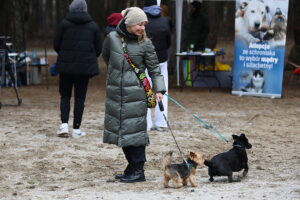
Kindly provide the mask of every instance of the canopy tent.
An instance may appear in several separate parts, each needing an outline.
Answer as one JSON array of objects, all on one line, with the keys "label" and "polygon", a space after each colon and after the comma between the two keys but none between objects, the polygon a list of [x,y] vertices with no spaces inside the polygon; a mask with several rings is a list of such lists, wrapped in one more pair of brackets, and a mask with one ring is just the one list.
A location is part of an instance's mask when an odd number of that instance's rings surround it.
[{"label": "canopy tent", "polygon": [[[183,0],[176,0],[176,53],[179,53],[181,48],[181,39],[182,21],[182,16]],[[179,63],[180,59],[177,55],[176,60],[176,64],[177,82],[177,86],[179,86],[180,82]]]}]

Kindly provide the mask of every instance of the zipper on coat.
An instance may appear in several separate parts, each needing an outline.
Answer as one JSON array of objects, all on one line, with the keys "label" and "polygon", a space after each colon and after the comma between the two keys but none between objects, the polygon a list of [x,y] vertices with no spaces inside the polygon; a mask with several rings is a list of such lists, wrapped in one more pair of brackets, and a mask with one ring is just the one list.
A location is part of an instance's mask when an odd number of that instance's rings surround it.
[{"label": "zipper on coat", "polygon": [[120,133],[119,138],[120,139],[122,135],[121,130],[122,132],[122,113],[123,97],[123,77],[124,67],[125,63],[123,59],[123,63],[121,73],[121,91],[120,89],[121,95],[120,93],[121,97],[121,101],[120,112],[120,128],[119,135]]}]

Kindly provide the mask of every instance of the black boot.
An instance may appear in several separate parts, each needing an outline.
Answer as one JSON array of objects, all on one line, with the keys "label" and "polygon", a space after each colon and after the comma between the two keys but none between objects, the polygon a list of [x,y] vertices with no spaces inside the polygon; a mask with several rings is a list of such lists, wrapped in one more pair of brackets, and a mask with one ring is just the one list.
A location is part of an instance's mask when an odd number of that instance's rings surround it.
[{"label": "black boot", "polygon": [[133,172],[131,174],[120,179],[120,182],[127,183],[142,182],[146,181],[144,173],[143,165],[144,167],[144,162],[140,162],[142,163],[137,163],[133,165]]},{"label": "black boot", "polygon": [[130,175],[132,173],[133,169],[132,170],[132,165],[129,163],[124,171],[124,173],[122,174],[117,174],[115,177],[115,179],[120,179]]}]

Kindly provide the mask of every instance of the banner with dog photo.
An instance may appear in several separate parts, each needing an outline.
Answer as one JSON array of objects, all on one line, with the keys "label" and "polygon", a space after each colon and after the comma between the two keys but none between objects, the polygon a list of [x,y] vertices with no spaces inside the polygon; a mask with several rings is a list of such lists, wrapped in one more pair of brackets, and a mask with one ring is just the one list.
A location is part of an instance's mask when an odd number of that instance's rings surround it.
[{"label": "banner with dog photo", "polygon": [[284,63],[286,36],[288,9],[289,0],[236,0],[235,27],[235,52],[233,78],[232,94],[269,97],[274,98],[280,98],[282,93],[282,87]]}]

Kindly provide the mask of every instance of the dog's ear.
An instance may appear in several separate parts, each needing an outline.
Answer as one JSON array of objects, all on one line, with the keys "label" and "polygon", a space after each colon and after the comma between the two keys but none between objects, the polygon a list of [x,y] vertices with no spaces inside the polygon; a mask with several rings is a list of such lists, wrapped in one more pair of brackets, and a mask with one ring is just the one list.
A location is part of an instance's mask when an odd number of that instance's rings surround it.
[{"label": "dog's ear", "polygon": [[242,138],[246,138],[245,134],[243,133],[239,136]]},{"label": "dog's ear", "polygon": [[195,158],[196,156],[197,155],[193,152],[190,152],[189,155],[191,158]]},{"label": "dog's ear", "polygon": [[232,138],[235,140],[239,138],[240,137],[236,135],[232,135]]},{"label": "dog's ear", "polygon": [[245,1],[241,3],[240,8],[243,9],[247,7],[249,3],[248,1]]},{"label": "dog's ear", "polygon": [[270,8],[267,4],[265,7],[266,13],[269,13],[270,12]]}]

